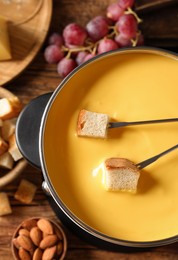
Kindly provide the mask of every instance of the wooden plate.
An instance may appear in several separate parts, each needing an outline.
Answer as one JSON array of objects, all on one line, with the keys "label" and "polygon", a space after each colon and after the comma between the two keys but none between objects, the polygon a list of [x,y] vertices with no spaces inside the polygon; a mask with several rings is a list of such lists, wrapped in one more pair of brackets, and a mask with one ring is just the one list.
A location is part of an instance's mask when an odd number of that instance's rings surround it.
[{"label": "wooden plate", "polygon": [[[21,159],[14,164],[14,168],[11,170],[10,171],[4,170],[4,174],[0,176],[0,188],[1,188],[6,185],[13,181],[16,178],[21,174],[27,165],[28,164],[25,159]],[[0,88],[0,98],[7,97],[7,98],[15,96],[11,92],[1,87]]]},{"label": "wooden plate", "polygon": [[12,54],[12,59],[8,61],[0,61],[0,85],[6,84],[9,82],[22,72],[33,59],[39,50],[44,41],[49,28],[52,12],[52,0],[30,0],[25,2],[21,0],[21,6],[19,1],[13,1],[8,4],[8,0],[6,5],[4,2],[6,1],[1,1],[0,4],[1,15],[3,15],[9,22],[9,29],[10,39]]}]

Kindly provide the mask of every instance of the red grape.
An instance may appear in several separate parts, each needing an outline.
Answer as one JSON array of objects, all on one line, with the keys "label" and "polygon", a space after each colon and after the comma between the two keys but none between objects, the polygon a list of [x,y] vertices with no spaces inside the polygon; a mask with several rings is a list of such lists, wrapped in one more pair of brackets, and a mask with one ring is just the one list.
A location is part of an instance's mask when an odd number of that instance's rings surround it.
[{"label": "red grape", "polygon": [[60,34],[56,33],[53,33],[49,38],[49,45],[55,44],[56,45],[61,47],[63,43],[63,38]]},{"label": "red grape", "polygon": [[48,63],[58,63],[57,68],[58,74],[63,78],[69,74],[73,69],[84,62],[89,60],[99,54],[103,53],[123,47],[131,46],[136,47],[134,46],[142,45],[144,40],[142,35],[138,29],[138,25],[140,21],[139,17],[131,9],[134,4],[134,0],[117,0],[117,3],[111,3],[107,8],[105,16],[97,16],[92,19],[87,23],[85,29],[80,25],[76,23],[71,23],[66,26],[63,31],[62,36],[58,33],[54,33],[50,36],[49,41],[49,46],[45,49],[44,56]]},{"label": "red grape", "polygon": [[108,31],[109,31],[108,22],[106,18],[102,16],[97,16],[87,23],[86,28],[86,29],[88,33],[88,34],[92,40],[96,41],[107,35]]},{"label": "red grape", "polygon": [[113,21],[117,21],[122,14],[124,13],[124,9],[121,7],[116,3],[109,5],[107,9],[107,14],[106,14],[108,18],[112,19]]},{"label": "red grape", "polygon": [[89,53],[85,51],[82,51],[78,53],[76,57],[76,63],[79,65],[83,63],[85,58]]},{"label": "red grape", "polygon": [[136,35],[138,28],[138,26],[136,18],[135,19],[134,15],[130,14],[124,14],[126,15],[122,15],[119,20],[116,24],[116,28],[118,31],[118,32],[122,34],[124,38],[134,38]]},{"label": "red grape", "polygon": [[76,62],[73,59],[64,57],[58,64],[57,67],[57,71],[60,76],[64,78],[66,76],[77,66]]},{"label": "red grape", "polygon": [[44,56],[46,61],[51,64],[53,63],[57,63],[64,57],[64,53],[58,46],[53,44],[54,45],[50,45],[47,47],[46,48],[44,52]]},{"label": "red grape", "polygon": [[118,45],[114,40],[105,38],[103,39],[99,42],[98,49],[98,53],[101,54],[99,53],[103,53],[113,50],[118,49]]},{"label": "red grape", "polygon": [[115,40],[118,44],[121,48],[122,47],[131,46],[132,44],[130,39],[126,38],[125,39],[121,33],[115,36]]},{"label": "red grape", "polygon": [[84,62],[87,61],[96,56],[96,54],[89,53],[84,59]]},{"label": "red grape", "polygon": [[119,0],[118,3],[120,6],[121,7],[124,9],[126,9],[133,6],[134,2],[134,0]]},{"label": "red grape", "polygon": [[87,33],[85,29],[81,26],[75,23],[71,23],[66,26],[63,31],[63,36],[66,46],[71,46],[69,47],[76,46],[82,46],[84,43],[87,37]]}]

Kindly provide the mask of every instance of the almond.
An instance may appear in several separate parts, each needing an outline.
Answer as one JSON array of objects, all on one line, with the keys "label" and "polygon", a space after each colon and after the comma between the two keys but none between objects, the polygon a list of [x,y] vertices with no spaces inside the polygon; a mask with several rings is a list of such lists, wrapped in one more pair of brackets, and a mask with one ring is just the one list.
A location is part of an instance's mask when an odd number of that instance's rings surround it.
[{"label": "almond", "polygon": [[48,237],[48,234],[43,232],[42,235],[44,239],[47,235]]},{"label": "almond", "polygon": [[34,253],[36,247],[34,246],[32,250],[29,251],[29,252],[31,256],[32,257]]},{"label": "almond", "polygon": [[43,253],[41,249],[39,248],[37,248],[34,253],[33,256],[32,260],[41,260],[42,259],[42,255]]},{"label": "almond", "polygon": [[30,238],[26,236],[22,235],[20,235],[17,237],[17,241],[20,246],[21,247],[26,250],[30,252],[31,251],[33,251],[34,246]]},{"label": "almond", "polygon": [[26,250],[21,247],[20,249],[19,247],[19,255],[20,259],[25,260],[31,260],[31,258],[29,254]]},{"label": "almond", "polygon": [[58,237],[59,240],[63,240],[63,236],[61,230],[60,232],[59,228],[55,227],[54,229],[55,233]]},{"label": "almond", "polygon": [[29,231],[27,229],[23,228],[21,229],[20,229],[18,233],[20,234],[18,235],[24,235],[29,237],[30,235]]},{"label": "almond", "polygon": [[47,234],[53,234],[53,226],[52,225],[47,219],[41,218],[37,223],[37,225],[41,231]]},{"label": "almond", "polygon": [[42,249],[46,249],[47,247],[51,247],[55,245],[57,243],[58,239],[57,235],[49,235],[44,238],[43,239],[40,243],[40,248]]},{"label": "almond", "polygon": [[47,248],[44,250],[44,252],[42,256],[42,260],[49,260],[53,259],[54,255],[55,257],[56,250],[56,246],[51,247]]},{"label": "almond", "polygon": [[18,249],[20,248],[20,246],[17,240],[17,238],[14,238],[12,241],[13,245]]},{"label": "almond", "polygon": [[57,254],[58,256],[61,255],[61,254],[63,250],[63,245],[61,241],[59,241],[59,243],[57,245]]},{"label": "almond", "polygon": [[22,223],[22,227],[28,230],[29,232],[33,227],[37,226],[37,220],[33,219],[28,219],[30,220],[26,220]]},{"label": "almond", "polygon": [[39,246],[40,243],[42,239],[42,231],[37,227],[33,227],[30,232],[30,237],[33,243],[37,246]]}]

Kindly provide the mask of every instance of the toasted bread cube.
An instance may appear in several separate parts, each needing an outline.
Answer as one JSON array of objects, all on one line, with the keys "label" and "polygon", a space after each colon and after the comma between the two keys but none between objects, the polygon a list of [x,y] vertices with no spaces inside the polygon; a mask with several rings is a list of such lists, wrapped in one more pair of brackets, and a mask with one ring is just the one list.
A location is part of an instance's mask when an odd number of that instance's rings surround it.
[{"label": "toasted bread cube", "polygon": [[110,191],[127,191],[136,192],[137,188],[138,181],[140,176],[140,173],[138,169],[135,164],[131,161],[127,159],[123,158],[109,158],[104,162],[105,174],[105,188]]},{"label": "toasted bread cube", "polygon": [[13,97],[11,98],[1,98],[0,101],[0,118],[3,120],[9,119],[15,117],[17,117],[21,110],[22,109],[22,105],[20,101],[17,97]]},{"label": "toasted bread cube", "polygon": [[13,134],[9,137],[9,147],[8,151],[11,155],[13,157],[14,161],[16,161],[22,158],[23,157],[18,148],[16,142],[15,133]]},{"label": "toasted bread cube", "polygon": [[3,121],[2,130],[1,128],[2,138],[6,141],[8,141],[9,137],[15,132],[16,119],[17,118]]},{"label": "toasted bread cube", "polygon": [[7,215],[7,214],[11,214],[12,212],[12,211],[8,197],[6,193],[2,192],[0,194],[0,216]]},{"label": "toasted bread cube", "polygon": [[20,201],[27,204],[31,203],[34,197],[35,193],[37,189],[36,185],[35,185],[32,183],[24,179],[22,179],[18,188],[18,189],[15,194],[15,198]]},{"label": "toasted bread cube", "polygon": [[0,156],[0,167],[7,169],[12,169],[14,164],[14,161],[12,157],[9,152],[6,152]]},{"label": "toasted bread cube", "polygon": [[0,136],[0,155],[1,155],[7,151],[9,146],[8,145]]},{"label": "toasted bread cube", "polygon": [[88,111],[83,109],[84,110],[81,110],[78,117],[77,128],[77,135],[80,136],[85,136],[99,138],[106,138],[107,136],[107,131],[109,120],[109,116],[106,114],[104,114],[93,112]]}]

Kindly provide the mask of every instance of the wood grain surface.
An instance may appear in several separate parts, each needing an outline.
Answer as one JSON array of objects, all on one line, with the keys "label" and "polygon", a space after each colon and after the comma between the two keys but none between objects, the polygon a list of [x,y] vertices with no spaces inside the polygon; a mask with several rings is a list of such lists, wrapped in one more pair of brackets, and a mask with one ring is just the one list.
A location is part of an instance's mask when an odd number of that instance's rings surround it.
[{"label": "wood grain surface", "polygon": [[[0,218],[0,260],[8,260],[12,259],[10,244],[12,235],[17,226],[25,219],[30,217],[39,216],[48,217],[57,220],[57,217],[49,205],[45,195],[42,190],[41,185],[43,180],[42,173],[38,170],[29,165],[22,174],[13,182],[1,190],[8,194],[12,207],[13,213],[9,215]],[[131,260],[178,260],[178,243],[173,244],[157,248],[147,249],[142,252],[120,252],[108,251],[91,245],[82,240],[64,226],[68,241],[68,249],[66,259],[84,259],[88,260],[92,259]],[[33,62],[21,75],[5,87],[21,98],[25,105],[32,99],[42,94],[55,90],[61,80],[57,74],[56,69],[56,65],[49,65],[44,61],[43,52],[47,40]],[[167,49],[173,49],[178,51],[178,5],[174,3],[173,5],[157,7],[147,11],[140,10],[140,15],[143,20],[142,27],[147,44],[152,46],[163,47]],[[97,0],[99,1],[91,0],[59,0],[53,0],[53,13],[50,32],[61,31],[64,26],[70,22],[77,22],[84,25],[94,16],[100,14],[104,14],[107,4],[115,1]],[[23,177],[24,178],[35,183],[38,187],[34,200],[30,205],[23,204],[14,199],[14,194],[20,181]],[[149,1],[137,0],[137,8]]]}]

